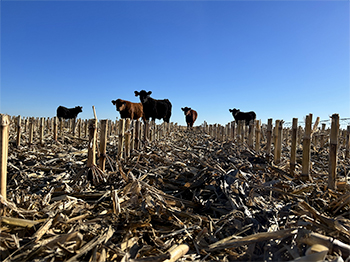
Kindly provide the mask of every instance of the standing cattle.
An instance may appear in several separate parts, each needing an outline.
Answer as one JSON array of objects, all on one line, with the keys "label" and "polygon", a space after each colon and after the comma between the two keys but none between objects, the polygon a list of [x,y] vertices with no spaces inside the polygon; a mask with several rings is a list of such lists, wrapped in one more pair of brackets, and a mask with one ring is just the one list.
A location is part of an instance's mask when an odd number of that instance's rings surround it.
[{"label": "standing cattle", "polygon": [[66,119],[76,119],[77,115],[81,112],[82,112],[82,108],[81,106],[77,106],[74,108],[67,108],[63,106],[59,106],[57,109],[57,116],[60,120],[61,118]]},{"label": "standing cattle", "polygon": [[124,100],[120,99],[116,99],[118,100],[112,100],[112,104],[116,106],[116,110],[119,111],[121,119],[122,118],[128,118],[136,120],[143,116],[143,107],[141,103],[134,103]]},{"label": "standing cattle", "polygon": [[234,109],[236,108],[232,109],[229,109],[229,112],[231,112],[236,122],[238,122],[240,120],[245,120],[247,126],[248,124],[249,126],[249,122],[256,119],[256,115],[254,111],[246,112],[242,112],[238,109]]},{"label": "standing cattle", "polygon": [[190,108],[186,107],[185,108],[181,108],[184,112],[187,125],[187,128],[192,128],[194,123],[196,120],[198,115],[196,111]]},{"label": "standing cattle", "polygon": [[141,92],[135,91],[135,96],[139,96],[141,102],[143,106],[144,117],[144,121],[150,119],[148,118],[152,118],[153,122],[156,119],[163,119],[165,122],[169,123],[170,117],[171,117],[171,113],[172,105],[168,99],[161,100],[157,100],[150,97],[152,93],[151,91],[147,92],[144,90],[139,91]]}]

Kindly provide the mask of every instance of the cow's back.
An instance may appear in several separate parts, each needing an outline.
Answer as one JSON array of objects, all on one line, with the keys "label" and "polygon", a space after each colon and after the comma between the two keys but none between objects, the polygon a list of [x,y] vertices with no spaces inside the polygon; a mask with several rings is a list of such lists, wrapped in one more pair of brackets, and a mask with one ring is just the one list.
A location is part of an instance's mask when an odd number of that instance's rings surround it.
[{"label": "cow's back", "polygon": [[186,116],[186,122],[190,123],[194,123],[197,118],[197,113],[196,111],[191,109]]},{"label": "cow's back", "polygon": [[[121,118],[132,118],[130,119],[136,120],[143,116],[143,107],[141,103],[134,103],[129,101],[125,101],[126,103],[126,108],[122,111],[119,113],[121,114]],[[123,116],[122,114],[123,112]]]},{"label": "cow's back", "polygon": [[163,100],[166,105],[165,114],[164,120],[165,122],[169,122],[170,120],[170,119],[172,112],[172,106],[171,102],[167,99],[165,99]]},{"label": "cow's back", "polygon": [[149,118],[156,119],[162,119],[166,122],[169,122],[171,116],[171,112],[172,106],[169,100],[167,99],[159,100],[149,97],[146,102],[142,102],[144,120],[148,120]]},{"label": "cow's back", "polygon": [[253,111],[249,111],[251,112],[247,112],[250,114],[251,118],[251,120],[255,120],[256,118],[256,113]]},{"label": "cow's back", "polygon": [[57,114],[56,114],[58,118],[65,118],[68,110],[67,108],[63,106],[59,106],[57,109],[57,113],[56,111]]},{"label": "cow's back", "polygon": [[131,105],[133,109],[133,119],[137,120],[138,119],[141,117],[143,117],[143,107],[142,103],[131,103]]},{"label": "cow's back", "polygon": [[193,122],[195,122],[198,116],[198,114],[195,110],[191,110],[193,111]]},{"label": "cow's back", "polygon": [[188,126],[192,127],[197,118],[198,115],[196,111],[192,109],[191,110],[190,109],[186,115],[186,122]]},{"label": "cow's back", "polygon": [[57,116],[58,118],[71,119],[76,118],[79,113],[82,112],[82,107],[78,106],[77,106],[74,108],[67,108],[63,106],[59,106],[57,109]]}]

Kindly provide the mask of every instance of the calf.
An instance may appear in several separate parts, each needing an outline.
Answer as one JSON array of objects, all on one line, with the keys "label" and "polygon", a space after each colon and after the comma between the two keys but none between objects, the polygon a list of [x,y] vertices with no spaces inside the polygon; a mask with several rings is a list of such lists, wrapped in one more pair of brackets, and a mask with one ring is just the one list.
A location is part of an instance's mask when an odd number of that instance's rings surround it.
[{"label": "calf", "polygon": [[187,125],[187,128],[192,128],[194,123],[196,120],[198,115],[196,111],[190,108],[186,107],[185,108],[181,108],[184,112]]},{"label": "calf", "polygon": [[82,108],[81,106],[77,106],[74,108],[67,108],[63,106],[59,106],[57,109],[57,116],[60,120],[61,118],[66,119],[76,119],[77,115],[81,112],[82,112]]},{"label": "calf", "polygon": [[137,120],[138,119],[141,117],[143,117],[143,107],[141,103],[135,103],[120,99],[116,99],[118,100],[112,100],[112,104],[116,106],[116,110],[119,111],[121,119],[122,118],[128,118]]},{"label": "calf", "polygon": [[245,120],[247,126],[248,124],[249,126],[249,122],[256,119],[256,115],[254,111],[246,112],[242,112],[238,109],[234,109],[236,108],[232,109],[229,109],[229,110],[232,114],[236,122],[238,122],[240,120]]},{"label": "calf", "polygon": [[152,118],[153,122],[156,119],[162,119],[166,122],[169,123],[171,115],[172,105],[168,99],[161,100],[157,100],[150,97],[152,93],[151,91],[147,92],[144,90],[139,91],[141,92],[135,91],[135,96],[139,96],[141,102],[143,106],[144,117],[144,121],[150,119],[148,118]]}]

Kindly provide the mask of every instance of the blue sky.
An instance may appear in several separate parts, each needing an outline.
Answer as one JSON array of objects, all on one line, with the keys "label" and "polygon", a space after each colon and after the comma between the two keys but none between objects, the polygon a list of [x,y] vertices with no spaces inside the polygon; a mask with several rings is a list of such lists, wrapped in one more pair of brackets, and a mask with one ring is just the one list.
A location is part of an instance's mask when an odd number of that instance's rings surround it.
[{"label": "blue sky", "polygon": [[171,121],[185,126],[185,119],[181,107],[191,107],[198,112],[197,126],[203,122],[225,124],[234,120],[228,109],[238,108],[242,111],[255,111],[259,120],[266,124],[268,118],[279,119],[289,122],[296,116],[301,122],[309,112],[325,121],[335,112],[342,118],[350,117],[349,48],[349,1],[16,1],[2,0],[1,5],[1,67],[0,112],[12,115],[43,117],[54,117],[59,104],[68,107],[83,106],[83,112],[79,116],[85,119],[93,118],[92,106],[94,105],[99,119],[114,119],[120,115],[110,101],[119,98],[139,103],[139,98],[134,96],[134,90],[153,91],[152,97],[158,99],[168,98],[173,106]]}]

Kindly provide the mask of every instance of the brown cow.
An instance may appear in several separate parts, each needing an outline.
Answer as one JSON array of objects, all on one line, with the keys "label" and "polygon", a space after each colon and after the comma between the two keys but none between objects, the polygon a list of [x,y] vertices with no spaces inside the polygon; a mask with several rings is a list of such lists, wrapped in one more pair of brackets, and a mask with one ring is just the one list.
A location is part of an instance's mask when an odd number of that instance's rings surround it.
[{"label": "brown cow", "polygon": [[192,128],[194,123],[196,120],[198,115],[196,111],[191,109],[191,108],[186,107],[184,108],[180,108],[183,110],[186,117],[187,128]]},{"label": "brown cow", "polygon": [[118,100],[112,100],[113,105],[117,106],[116,107],[116,110],[119,111],[121,119],[122,118],[128,118],[137,120],[138,119],[141,117],[143,117],[143,107],[141,103],[135,103],[128,101],[120,99],[116,99]]}]

